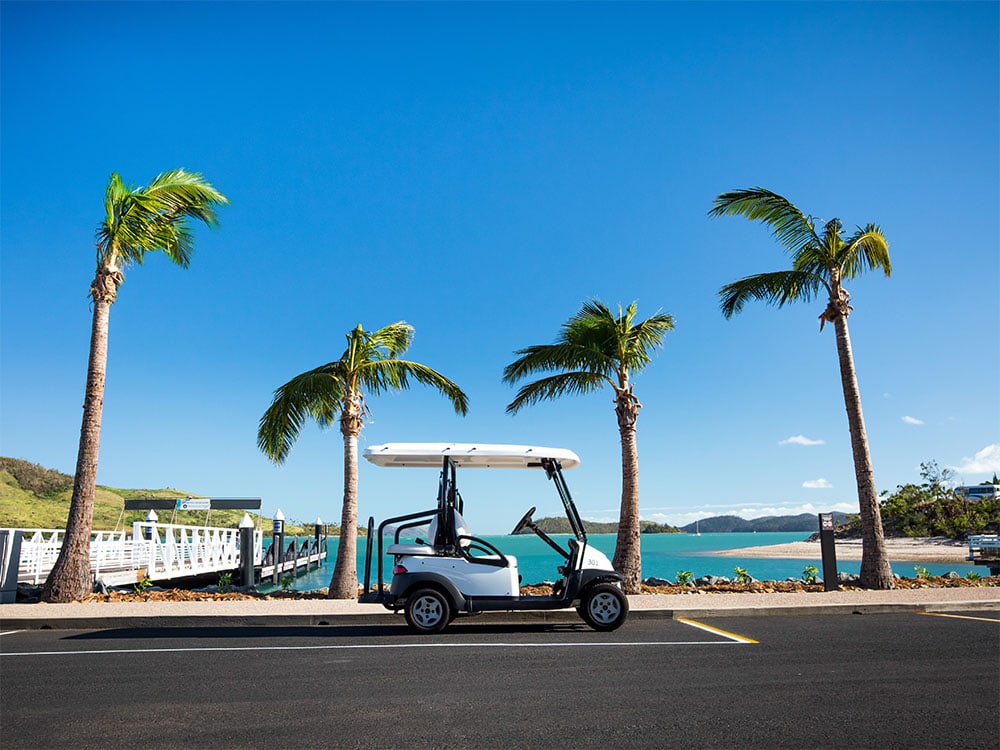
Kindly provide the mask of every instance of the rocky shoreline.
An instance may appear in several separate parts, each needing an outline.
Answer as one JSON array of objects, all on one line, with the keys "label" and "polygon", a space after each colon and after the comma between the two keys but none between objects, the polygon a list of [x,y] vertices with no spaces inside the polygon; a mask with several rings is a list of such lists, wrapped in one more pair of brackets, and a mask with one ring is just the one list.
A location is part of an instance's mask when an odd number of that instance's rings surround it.
[{"label": "rocky shoreline", "polygon": [[[253,590],[235,589],[220,593],[217,586],[209,586],[198,590],[150,588],[140,592],[128,589],[111,589],[104,593],[94,593],[84,598],[80,603],[163,602],[267,600],[315,600],[327,598],[327,589],[319,589],[306,591],[284,590],[264,593]],[[802,580],[733,582],[723,577],[708,576],[694,580],[687,585],[656,578],[647,578],[641,585],[641,595],[665,595],[758,594],[786,593],[805,594],[826,592],[822,581],[807,583]],[[952,575],[911,578],[895,577],[895,588],[902,590],[945,588],[1000,588],[1000,577],[984,576],[975,580]],[[40,588],[21,585],[18,592],[18,603],[39,603]],[[521,586],[521,596],[549,595],[553,590],[548,582]],[[837,588],[842,591],[862,591],[855,576],[844,575]]]}]

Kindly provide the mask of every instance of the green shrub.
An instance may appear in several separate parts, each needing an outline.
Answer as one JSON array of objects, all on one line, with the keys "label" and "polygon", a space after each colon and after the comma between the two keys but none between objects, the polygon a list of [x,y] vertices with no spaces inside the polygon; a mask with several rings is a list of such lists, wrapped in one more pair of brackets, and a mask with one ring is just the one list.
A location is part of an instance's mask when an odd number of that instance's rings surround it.
[{"label": "green shrub", "polygon": [[802,575],[802,580],[808,584],[814,584],[818,582],[818,570],[816,566],[812,565],[809,565],[804,568]]},{"label": "green shrub", "polygon": [[21,489],[32,493],[41,499],[73,487],[73,477],[54,470],[22,460],[6,457],[0,457],[0,471],[7,471],[17,482]]}]

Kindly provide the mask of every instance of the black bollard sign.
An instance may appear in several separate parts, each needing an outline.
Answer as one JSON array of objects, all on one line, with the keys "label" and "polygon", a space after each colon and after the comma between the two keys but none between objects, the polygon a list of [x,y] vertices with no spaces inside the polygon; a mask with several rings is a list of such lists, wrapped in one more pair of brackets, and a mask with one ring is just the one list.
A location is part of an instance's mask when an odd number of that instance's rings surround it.
[{"label": "black bollard sign", "polygon": [[838,590],[838,579],[836,559],[833,515],[829,513],[819,513],[820,537],[823,573],[824,590],[828,592]]}]

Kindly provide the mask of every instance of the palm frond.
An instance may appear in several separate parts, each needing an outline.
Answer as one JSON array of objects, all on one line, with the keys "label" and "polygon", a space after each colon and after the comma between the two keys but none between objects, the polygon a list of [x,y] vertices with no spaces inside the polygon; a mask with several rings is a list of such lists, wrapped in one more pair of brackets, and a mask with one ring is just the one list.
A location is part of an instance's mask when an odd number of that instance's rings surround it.
[{"label": "palm frond", "polygon": [[348,345],[340,359],[296,376],[275,391],[274,400],[260,421],[258,432],[258,448],[279,465],[285,460],[305,421],[313,418],[322,427],[330,426],[343,414],[345,404],[367,391],[376,394],[391,390],[409,389],[410,380],[436,388],[450,399],[456,412],[465,415],[468,409],[468,397],[454,382],[427,366],[416,362],[399,359],[396,355],[406,350],[413,336],[413,328],[401,321],[371,332],[365,331],[361,323],[346,336]]},{"label": "palm frond", "polygon": [[199,220],[211,227],[217,226],[216,206],[228,204],[228,199],[209,184],[202,175],[179,169],[159,174],[145,189],[140,191],[143,200],[151,212],[173,216],[180,215]]},{"label": "palm frond", "polygon": [[729,318],[740,312],[748,300],[760,300],[780,307],[789,302],[799,300],[810,301],[826,286],[823,277],[812,272],[799,270],[790,270],[753,275],[724,286],[719,293],[722,311],[725,317]]},{"label": "palm frond", "polygon": [[365,363],[358,370],[358,382],[374,394],[392,390],[405,390],[409,388],[411,379],[421,384],[434,388],[450,399],[456,413],[464,415],[468,410],[468,398],[457,384],[432,368],[417,362],[397,359],[384,359]]},{"label": "palm frond", "polygon": [[819,243],[811,218],[806,217],[799,209],[782,196],[760,187],[719,194],[713,201],[713,207],[707,214],[714,219],[723,216],[742,216],[750,220],[759,220],[769,225],[777,241],[794,257],[808,246]]},{"label": "palm frond", "polygon": [[307,420],[314,419],[323,428],[333,424],[341,411],[342,403],[347,392],[347,386],[339,361],[319,367],[296,376],[275,391],[272,403],[259,421],[257,440],[259,449],[270,459],[279,465],[284,462]]},{"label": "palm frond", "polygon": [[625,350],[625,358],[627,366],[632,370],[637,372],[651,361],[651,350],[663,348],[663,340],[667,333],[674,329],[674,317],[668,314],[657,314],[629,328],[626,337],[627,346]]},{"label": "palm frond", "polygon": [[619,305],[617,314],[597,299],[586,300],[578,312],[563,326],[556,342],[552,344],[534,345],[516,351],[518,358],[503,369],[503,381],[510,384],[537,373],[551,373],[522,387],[506,410],[512,413],[527,405],[569,394],[589,392],[608,385],[617,391],[627,383],[629,370],[641,370],[650,360],[650,350],[662,346],[663,337],[674,327],[673,316],[658,313],[644,321],[636,322],[637,302],[624,306]]},{"label": "palm frond", "polygon": [[889,245],[880,228],[874,224],[868,224],[865,228],[858,227],[855,233],[844,240],[842,252],[842,262],[843,274],[845,278],[855,278],[869,269],[881,269],[888,278],[891,274],[891,262],[888,249]]},{"label": "palm frond", "polygon": [[179,169],[156,176],[149,186],[137,188],[125,185],[117,173],[111,174],[105,196],[105,220],[97,229],[98,263],[142,264],[146,252],[161,250],[174,262],[186,267],[190,261],[194,243],[188,219],[198,219],[211,227],[217,225],[216,207],[228,203],[227,199],[200,176]]},{"label": "palm frond", "polygon": [[395,358],[406,352],[412,343],[415,333],[414,328],[403,321],[397,321],[367,334],[367,345],[373,353],[383,350],[386,358]]},{"label": "palm frond", "polygon": [[545,377],[524,385],[518,392],[514,400],[506,407],[506,411],[511,414],[515,413],[525,406],[532,405],[545,400],[556,399],[563,395],[588,393],[599,390],[610,381],[602,374],[591,372],[567,372]]},{"label": "palm frond", "polygon": [[557,370],[585,370],[589,372],[606,374],[615,370],[614,361],[603,351],[604,347],[582,345],[578,343],[559,342],[554,344],[532,346],[514,352],[521,357],[505,367],[502,378],[503,382],[511,384],[530,374]]}]

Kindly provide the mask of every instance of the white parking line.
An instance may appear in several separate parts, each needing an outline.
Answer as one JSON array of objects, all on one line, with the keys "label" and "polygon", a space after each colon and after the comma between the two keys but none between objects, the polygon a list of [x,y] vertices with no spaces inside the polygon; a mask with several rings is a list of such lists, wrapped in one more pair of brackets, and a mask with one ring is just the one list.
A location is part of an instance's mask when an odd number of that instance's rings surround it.
[{"label": "white parking line", "polygon": [[50,656],[73,655],[184,653],[199,652],[244,652],[334,650],[369,650],[447,648],[487,649],[504,648],[508,649],[543,648],[657,647],[672,646],[713,646],[752,643],[756,641],[734,639],[723,641],[629,642],[577,643],[549,643],[537,642],[515,643],[409,643],[387,644],[348,644],[334,645],[199,647],[120,649],[49,651],[11,653],[0,653],[0,659],[22,656]]}]

